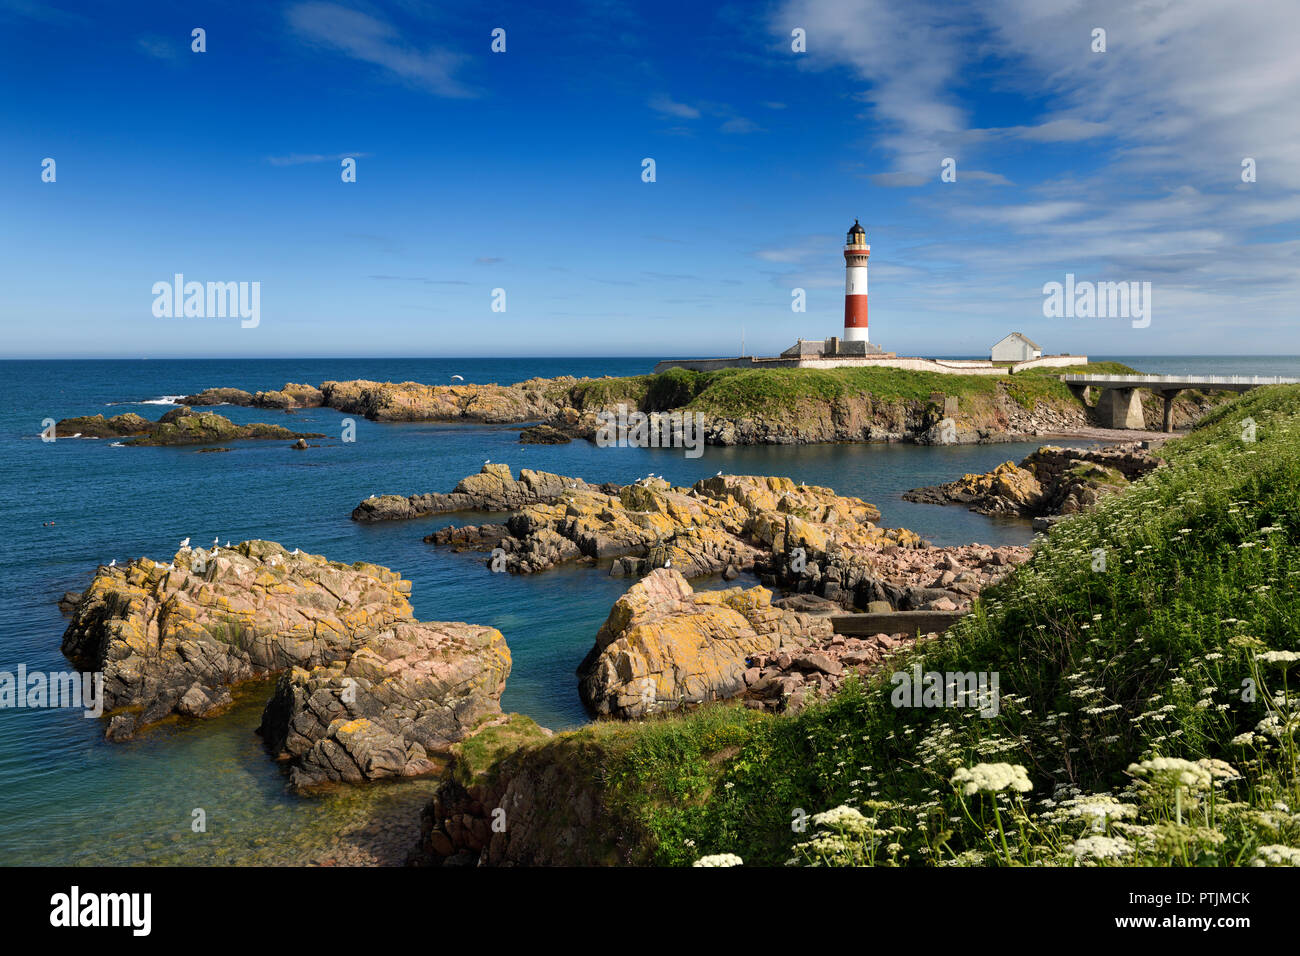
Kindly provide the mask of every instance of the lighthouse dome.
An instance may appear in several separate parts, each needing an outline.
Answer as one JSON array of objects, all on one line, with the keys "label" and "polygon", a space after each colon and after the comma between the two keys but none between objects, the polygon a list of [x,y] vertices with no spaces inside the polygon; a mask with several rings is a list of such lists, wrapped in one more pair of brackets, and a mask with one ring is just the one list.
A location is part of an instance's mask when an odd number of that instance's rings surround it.
[{"label": "lighthouse dome", "polygon": [[857,219],[855,219],[855,223],[848,232],[847,238],[850,243],[854,242],[856,237],[865,237],[865,230],[859,223]]}]

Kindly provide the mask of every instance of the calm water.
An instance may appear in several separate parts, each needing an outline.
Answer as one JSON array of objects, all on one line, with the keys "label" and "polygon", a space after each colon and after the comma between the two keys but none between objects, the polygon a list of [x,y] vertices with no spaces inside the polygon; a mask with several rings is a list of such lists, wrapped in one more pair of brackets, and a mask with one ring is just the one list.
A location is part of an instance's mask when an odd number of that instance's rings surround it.
[{"label": "calm water", "polygon": [[[1036,443],[974,447],[858,446],[712,448],[693,461],[670,449],[600,449],[583,441],[561,446],[520,446],[517,428],[373,423],[356,417],[356,443],[326,440],[306,453],[291,451],[284,442],[234,444],[226,454],[197,454],[191,449],[114,447],[108,440],[40,442],[41,419],[133,411],[154,419],[170,406],[160,401],[218,384],[258,390],[299,382],[360,378],[446,383],[454,373],[471,382],[512,382],[535,376],[633,374],[649,371],[653,360],[591,358],[510,360],[313,360],[0,362],[8,404],[0,411],[0,486],[7,506],[0,513],[5,549],[0,571],[0,670],[64,670],[69,666],[58,651],[65,622],[54,603],[64,591],[83,589],[97,564],[145,555],[166,560],[187,535],[200,542],[266,538],[343,561],[367,560],[396,569],[413,582],[412,602],[418,618],[486,623],[503,630],[515,659],[503,705],[557,729],[584,722],[573,672],[626,582],[584,568],[558,569],[537,576],[491,575],[473,556],[432,549],[420,540],[433,529],[465,515],[365,527],[349,520],[350,509],[371,493],[446,491],[486,459],[603,481],[626,482],[652,472],[684,485],[718,471],[782,475],[862,497],[880,507],[886,525],[910,527],[938,544],[1028,542],[1028,523],[900,501],[902,491],[1023,457]],[[258,691],[221,719],[173,727],[121,746],[102,741],[103,724],[72,711],[0,710],[0,861],[8,864],[276,862],[290,845],[318,841],[319,832],[381,803],[403,787],[429,787],[428,781],[311,798],[292,796],[253,732],[266,694]],[[297,413],[221,407],[235,422],[266,421],[337,437],[343,415],[325,408]],[[1215,362],[1218,373],[1300,374],[1300,361],[1251,359],[1235,371]],[[1149,371],[1196,371],[1183,360],[1127,359],[1128,363]],[[207,811],[208,833],[190,832],[191,809]]]}]

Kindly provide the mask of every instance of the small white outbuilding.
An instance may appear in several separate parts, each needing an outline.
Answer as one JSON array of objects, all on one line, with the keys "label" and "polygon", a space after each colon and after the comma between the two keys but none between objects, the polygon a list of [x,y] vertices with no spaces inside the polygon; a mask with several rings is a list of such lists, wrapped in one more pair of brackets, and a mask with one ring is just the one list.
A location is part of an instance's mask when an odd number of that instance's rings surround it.
[{"label": "small white outbuilding", "polygon": [[991,348],[991,360],[995,362],[1019,362],[1042,357],[1042,348],[1020,332],[1012,332],[996,343]]}]

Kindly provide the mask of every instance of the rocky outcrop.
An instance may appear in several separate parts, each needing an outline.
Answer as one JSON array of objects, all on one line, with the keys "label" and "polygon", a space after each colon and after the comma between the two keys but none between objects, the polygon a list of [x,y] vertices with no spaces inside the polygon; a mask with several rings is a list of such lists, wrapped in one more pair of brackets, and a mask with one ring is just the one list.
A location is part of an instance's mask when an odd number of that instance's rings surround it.
[{"label": "rocky outcrop", "polygon": [[503,464],[485,463],[480,472],[462,479],[450,494],[433,493],[407,496],[393,495],[375,495],[360,503],[351,514],[352,520],[364,522],[411,519],[434,514],[470,510],[493,511],[512,511],[534,503],[552,502],[568,490],[593,488],[584,481],[529,469],[521,469],[519,480],[515,479],[509,467]]},{"label": "rocky outcrop", "polygon": [[64,419],[55,424],[55,437],[115,437],[138,436],[126,445],[190,445],[239,440],[263,440],[315,438],[325,437],[319,433],[297,433],[279,426],[257,423],[239,426],[223,416],[210,412],[196,412],[188,406],[182,405],[167,412],[156,422],[150,422],[140,416],[130,413],[106,419],[101,415]]},{"label": "rocky outcrop", "polygon": [[1041,447],[1017,465],[1009,461],[984,475],[968,474],[953,482],[911,490],[903,495],[905,500],[936,504],[962,504],[979,513],[1040,518],[1072,514],[1092,507],[1101,496],[1120,490],[1164,463],[1139,443],[1126,443],[1099,449],[1070,449],[1047,445]]},{"label": "rocky outcrop", "polygon": [[393,383],[364,380],[323,382],[320,387],[323,402],[326,406],[378,421],[411,421],[505,423],[535,421],[552,416],[566,402],[569,389],[584,380],[566,376],[552,379],[536,378],[506,386],[491,384],[471,384],[432,386],[414,382]]},{"label": "rocky outcrop", "polygon": [[287,410],[300,408],[321,407],[324,403],[322,392],[311,384],[287,383],[280,389],[252,393],[241,389],[224,387],[209,388],[195,394],[183,397],[181,404],[195,406],[229,405]]},{"label": "rocky outcrop", "polygon": [[296,667],[281,675],[258,730],[275,756],[291,763],[290,782],[300,789],[336,781],[352,782],[424,774],[440,768],[431,756],[480,729],[486,722],[502,718],[499,702],[511,665],[510,653],[499,630],[462,623],[402,623],[370,636],[348,660],[322,664],[308,670]]},{"label": "rocky outcrop", "polygon": [[363,563],[347,565],[304,553],[292,554],[274,542],[252,541],[210,552],[183,548],[168,565],[142,558],[125,565],[100,568],[82,598],[63,637],[63,653],[82,669],[104,671],[105,711],[130,710],[142,726],[176,713],[205,717],[213,712],[226,687],[293,666],[310,667],[351,656],[372,632],[411,618],[410,584],[388,569]]},{"label": "rocky outcrop", "polygon": [[191,395],[188,395],[181,399],[181,404],[196,407],[220,405],[226,404],[236,406],[249,407],[253,405],[253,393],[238,388],[222,387],[212,387]]},{"label": "rocky outcrop", "polygon": [[611,575],[638,575],[657,567],[672,567],[688,577],[726,571],[751,570],[763,563],[766,554],[802,547],[821,551],[834,542],[851,542],[863,545],[917,547],[921,540],[909,530],[877,528],[878,510],[860,499],[838,496],[828,488],[800,485],[783,477],[719,476],[697,482],[692,488],[673,487],[660,478],[648,478],[627,486],[593,486],[581,480],[551,475],[513,482],[507,467],[490,465],[480,475],[465,479],[452,495],[373,500],[362,505],[395,517],[414,517],[431,507],[465,507],[470,499],[461,492],[466,483],[483,481],[491,468],[488,485],[514,493],[508,498],[499,491],[486,498],[488,510],[501,510],[522,496],[514,491],[522,482],[537,500],[523,505],[502,525],[443,529],[426,537],[426,542],[463,548],[481,545],[505,552],[500,569],[521,573],[535,573],[567,560],[611,561]]},{"label": "rocky outcrop", "polygon": [[579,667],[579,693],[585,705],[596,715],[632,718],[738,695],[746,689],[745,674],[756,654],[797,653],[810,644],[831,636],[830,618],[773,607],[771,592],[763,587],[693,592],[683,575],[672,569],[657,569],[635,584],[618,600],[596,637],[596,644]]},{"label": "rocky outcrop", "polygon": [[68,438],[73,437],[96,438],[122,437],[146,433],[154,424],[136,413],[126,413],[106,418],[101,414],[68,418],[58,421],[55,426],[55,438]]},{"label": "rocky outcrop", "polygon": [[565,489],[556,500],[523,507],[503,524],[443,528],[424,538],[431,544],[496,552],[493,567],[520,573],[536,573],[567,560],[608,561],[611,576],[640,576],[667,566],[689,578],[721,572],[729,581],[741,572],[756,572],[767,585],[825,598],[844,610],[861,609],[876,601],[898,610],[965,611],[974,595],[1028,557],[1027,548],[975,546],[930,548],[909,530],[878,528],[879,511],[864,501],[778,477],[714,476],[687,488],[673,488],[661,479],[646,479],[625,487],[579,485]]},{"label": "rocky outcrop", "polygon": [[[263,541],[207,551],[183,548],[168,565],[143,558],[122,566],[101,567],[77,604],[63,639],[63,653],[80,668],[104,673],[104,710],[110,715],[109,736],[123,737],[173,714],[210,717],[231,703],[230,686],[291,669],[265,722],[281,753],[300,758],[303,780],[324,776],[326,757],[353,753],[363,776],[381,774],[393,761],[391,746],[380,747],[381,732],[404,742],[404,774],[420,769],[418,745],[428,752],[499,712],[496,703],[509,668],[509,655],[498,631],[469,625],[416,622],[409,603],[410,583],[389,569],[362,562],[346,565]],[[337,679],[357,691],[337,716],[351,715],[337,728],[330,719],[316,732],[306,714],[327,715],[318,693]],[[340,756],[337,779],[351,779]],[[371,724],[346,726],[357,719]]]}]

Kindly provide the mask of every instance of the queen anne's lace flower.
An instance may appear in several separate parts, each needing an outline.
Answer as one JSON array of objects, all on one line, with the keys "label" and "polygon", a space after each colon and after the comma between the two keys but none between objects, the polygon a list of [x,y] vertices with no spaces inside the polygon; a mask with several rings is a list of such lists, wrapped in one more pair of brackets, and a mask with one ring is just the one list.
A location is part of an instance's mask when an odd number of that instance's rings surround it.
[{"label": "queen anne's lace flower", "polygon": [[869,827],[868,822],[857,809],[844,805],[840,805],[830,810],[814,815],[811,820],[815,825],[828,828],[853,832],[865,832]]},{"label": "queen anne's lace flower", "polygon": [[1197,763],[1180,758],[1160,757],[1132,764],[1128,768],[1127,772],[1133,776],[1149,778],[1184,787],[1193,792],[1209,789],[1213,783],[1213,775],[1211,770]]},{"label": "queen anne's lace flower", "polygon": [[743,865],[743,860],[738,856],[734,854],[725,853],[705,856],[692,863],[694,867],[730,867]]},{"label": "queen anne's lace flower", "polygon": [[1090,859],[1110,859],[1119,858],[1130,854],[1134,851],[1132,847],[1124,838],[1094,835],[1081,838],[1069,846],[1069,851],[1077,860]]},{"label": "queen anne's lace flower", "polygon": [[1258,848],[1255,856],[1251,862],[1250,866],[1300,866],[1300,849],[1281,845],[1266,845]]},{"label": "queen anne's lace flower", "polygon": [[1285,664],[1300,661],[1300,652],[1275,650],[1256,655],[1256,661],[1266,663],[1281,663]]},{"label": "queen anne's lace flower", "polygon": [[971,768],[958,768],[951,781],[954,786],[961,786],[964,793],[969,796],[979,792],[997,793],[1006,790],[1025,792],[1032,790],[1032,784],[1028,777],[1026,767],[1003,763],[990,764],[980,763]]}]

